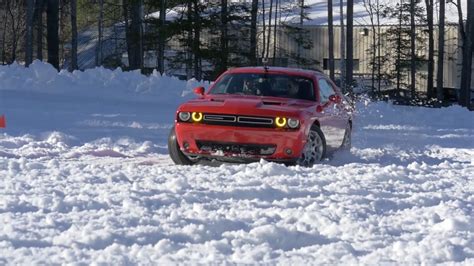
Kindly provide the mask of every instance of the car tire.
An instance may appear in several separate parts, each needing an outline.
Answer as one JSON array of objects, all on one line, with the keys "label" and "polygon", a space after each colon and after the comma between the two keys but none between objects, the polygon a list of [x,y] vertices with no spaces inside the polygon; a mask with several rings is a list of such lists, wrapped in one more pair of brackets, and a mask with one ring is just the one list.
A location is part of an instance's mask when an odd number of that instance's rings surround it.
[{"label": "car tire", "polygon": [[326,155],[326,142],[325,137],[322,131],[317,125],[313,125],[310,130],[307,137],[307,141],[303,149],[302,153],[296,162],[298,165],[306,167],[311,167],[315,164],[319,163]]},{"label": "car tire", "polygon": [[168,139],[168,148],[169,154],[173,162],[178,165],[193,165],[195,162],[185,155],[181,150],[178,143],[176,137],[175,129],[174,125],[171,129]]},{"label": "car tire", "polygon": [[348,123],[345,130],[343,141],[341,145],[341,149],[344,150],[350,150],[352,145],[351,143],[352,141],[352,128],[350,124],[351,123]]}]

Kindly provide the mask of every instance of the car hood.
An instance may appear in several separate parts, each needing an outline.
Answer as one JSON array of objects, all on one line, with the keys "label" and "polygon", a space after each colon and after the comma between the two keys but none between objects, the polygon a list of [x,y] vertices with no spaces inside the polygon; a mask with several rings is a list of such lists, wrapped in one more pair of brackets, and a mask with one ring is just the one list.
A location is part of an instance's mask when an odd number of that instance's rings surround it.
[{"label": "car hood", "polygon": [[297,116],[305,109],[315,105],[315,102],[303,100],[269,97],[229,95],[206,95],[205,97],[198,99],[192,100],[180,106],[179,111],[191,111],[209,113],[232,114],[263,116],[269,116],[282,115]]}]

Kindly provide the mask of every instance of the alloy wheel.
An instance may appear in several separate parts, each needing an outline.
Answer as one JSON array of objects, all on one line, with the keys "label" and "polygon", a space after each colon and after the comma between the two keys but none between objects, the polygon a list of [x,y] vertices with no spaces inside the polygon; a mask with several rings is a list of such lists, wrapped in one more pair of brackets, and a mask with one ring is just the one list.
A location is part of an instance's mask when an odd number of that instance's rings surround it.
[{"label": "alloy wheel", "polygon": [[323,158],[324,150],[324,146],[323,141],[321,137],[318,133],[318,132],[314,130],[310,130],[305,146],[302,153],[302,156],[299,158],[297,163],[300,165],[309,167],[313,165],[314,163],[319,162]]}]

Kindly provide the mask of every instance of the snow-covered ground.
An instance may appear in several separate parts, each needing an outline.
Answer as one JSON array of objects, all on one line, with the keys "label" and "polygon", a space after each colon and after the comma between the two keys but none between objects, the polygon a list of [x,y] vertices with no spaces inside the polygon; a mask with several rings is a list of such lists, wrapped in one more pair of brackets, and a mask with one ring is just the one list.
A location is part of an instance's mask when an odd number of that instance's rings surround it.
[{"label": "snow-covered ground", "polygon": [[474,114],[459,107],[432,109],[399,106],[360,101],[354,122],[353,147],[350,151],[336,153],[332,159],[312,168],[290,167],[264,161],[247,165],[241,164],[174,166],[166,153],[166,140],[176,106],[190,97],[189,92],[196,82],[184,82],[155,74],[150,77],[101,69],[57,74],[47,65],[36,62],[27,70],[20,66],[0,67],[0,112],[7,115],[7,128],[0,131],[0,264],[102,263],[115,264],[237,263],[305,264],[407,264],[457,262],[467,265],[474,265]]}]

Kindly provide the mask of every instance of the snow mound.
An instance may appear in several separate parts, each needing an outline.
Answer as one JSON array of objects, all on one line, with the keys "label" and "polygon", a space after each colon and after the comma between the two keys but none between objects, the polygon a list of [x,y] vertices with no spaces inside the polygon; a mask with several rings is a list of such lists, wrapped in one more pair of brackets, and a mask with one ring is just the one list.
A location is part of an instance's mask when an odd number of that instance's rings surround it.
[{"label": "snow mound", "polygon": [[156,70],[149,76],[144,76],[138,71],[133,71],[125,72],[118,68],[114,70],[107,69],[100,67],[83,71],[75,71],[71,73],[63,69],[59,73],[49,64],[36,60],[27,68],[16,63],[6,66],[0,66],[0,90],[16,90],[66,95],[85,96],[91,95],[97,98],[108,97],[122,99],[127,96],[142,99],[158,99],[164,102],[171,100],[175,102],[177,98],[191,94],[192,88],[202,84],[194,80],[184,82],[174,77],[162,76]]}]

